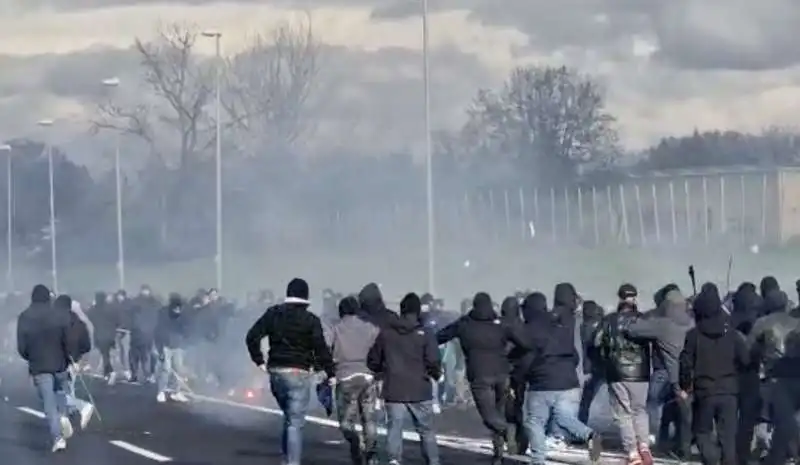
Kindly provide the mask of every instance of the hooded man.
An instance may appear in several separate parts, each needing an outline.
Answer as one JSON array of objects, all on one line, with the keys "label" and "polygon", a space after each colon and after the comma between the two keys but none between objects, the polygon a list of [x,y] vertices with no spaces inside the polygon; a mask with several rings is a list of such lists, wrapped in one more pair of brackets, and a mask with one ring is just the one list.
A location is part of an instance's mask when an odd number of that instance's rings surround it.
[{"label": "hooded man", "polygon": [[491,432],[493,448],[493,463],[501,464],[506,436],[505,408],[509,374],[508,349],[509,343],[522,344],[513,327],[502,323],[493,309],[492,300],[488,293],[480,292],[474,296],[472,310],[464,317],[440,330],[436,335],[437,344],[446,344],[457,337],[465,356],[466,366],[466,374],[475,404],[484,424]]},{"label": "hooded man", "polygon": [[386,306],[379,286],[375,283],[369,283],[358,293],[358,298],[360,306],[366,316],[372,320],[378,327],[382,329],[391,323],[396,321],[398,318],[397,314],[389,310]]},{"label": "hooded man", "polygon": [[159,311],[156,327],[154,342],[159,362],[157,381],[157,402],[162,403],[167,400],[167,392],[172,391],[170,398],[177,402],[188,402],[188,399],[182,391],[184,382],[178,378],[184,374],[184,352],[187,345],[187,336],[189,323],[183,309],[183,299],[176,293],[171,293],[167,305]]},{"label": "hooded man", "polygon": [[123,371],[123,375],[126,380],[131,380],[132,375],[131,370],[130,356],[131,342],[131,331],[133,324],[133,317],[131,303],[125,290],[119,289],[114,296],[114,306],[119,315],[119,324],[116,335],[116,346],[118,350],[119,363]]},{"label": "hooded man", "polygon": [[60,311],[54,309],[51,303],[51,293],[46,286],[39,284],[32,289],[30,306],[20,314],[17,323],[17,349],[19,354],[28,364],[28,369],[42,403],[52,441],[53,453],[66,449],[66,441],[72,433],[72,427],[68,417],[70,412],[67,403],[67,395],[69,382],[69,373],[68,369],[70,356],[76,350],[72,345],[71,318],[68,310]]},{"label": "hooded man", "polygon": [[153,295],[149,286],[143,284],[138,295],[133,299],[130,306],[131,310],[130,358],[132,381],[139,381],[141,373],[144,379],[154,380],[154,374],[153,351],[156,326],[158,322],[158,315],[161,304]]},{"label": "hooded man", "polygon": [[[506,422],[506,445],[509,452],[515,454],[524,454],[528,446],[527,436],[525,432],[523,407],[526,387],[524,380],[520,381],[511,375],[518,367],[525,353],[525,349],[510,343],[507,347],[507,355],[510,366],[508,395],[505,408]],[[524,303],[524,295],[519,291],[516,296],[508,296],[501,304],[501,321],[512,330],[521,334],[524,323],[522,319],[520,298]]]},{"label": "hooded man", "polygon": [[583,353],[582,364],[584,379],[580,402],[578,417],[581,422],[588,423],[592,403],[604,382],[602,361],[599,356],[597,349],[593,345],[594,335],[604,316],[604,309],[593,300],[584,302],[582,314],[583,316],[580,328],[580,336]]},{"label": "hooded man", "polygon": [[[339,318],[330,331],[330,343],[335,369],[335,374],[337,381],[336,398],[339,427],[350,446],[352,465],[373,465],[377,463],[376,451],[377,441],[377,426],[374,415],[377,392],[373,374],[367,366],[367,357],[380,331],[378,327],[363,317],[358,301],[355,297],[349,296],[342,299],[338,305]],[[363,435],[363,441],[355,426],[360,424]]]},{"label": "hooded man", "polygon": [[368,356],[367,366],[383,379],[382,395],[384,400],[387,417],[387,456],[390,464],[402,463],[403,439],[403,428],[406,417],[411,416],[417,432],[420,436],[421,453],[425,465],[439,465],[439,457],[433,422],[434,414],[433,410],[431,382],[441,379],[442,373],[436,342],[433,336],[426,332],[420,318],[421,312],[421,300],[415,293],[409,293],[402,300],[400,306],[401,317],[383,320],[384,324]]},{"label": "hooded man", "polygon": [[651,372],[647,401],[650,435],[658,435],[658,444],[664,445],[669,442],[669,427],[661,428],[662,408],[677,403],[676,433],[678,440],[675,452],[681,460],[689,460],[691,452],[691,404],[676,395],[680,392],[679,381],[679,360],[687,332],[695,325],[688,311],[688,304],[678,289],[673,289],[666,292],[653,315],[633,321],[623,330],[629,337],[652,342],[654,349],[653,359],[659,360],[658,366],[665,367]]},{"label": "hooded man", "polygon": [[[311,388],[316,370],[321,369],[326,373],[329,383],[335,383],[335,365],[329,348],[326,343],[320,318],[309,311],[309,287],[305,279],[295,278],[288,283],[284,302],[268,308],[247,332],[245,343],[251,359],[261,370],[269,373],[271,391],[283,413],[283,428],[282,457],[285,464],[301,464],[302,446],[302,431],[309,408]],[[261,341],[268,337],[269,351],[266,361],[261,348]]]},{"label": "hooded man", "polygon": [[736,435],[738,408],[739,373],[750,361],[744,337],[730,326],[718,292],[713,284],[707,283],[695,300],[693,305],[696,327],[687,333],[680,359],[680,396],[686,400],[691,392],[695,401],[693,423],[697,444],[704,465],[736,465]]},{"label": "hooded man", "polygon": [[83,313],[78,302],[73,300],[67,295],[60,295],[53,304],[54,310],[67,313],[70,319],[69,336],[70,340],[68,346],[70,350],[69,357],[70,366],[69,373],[69,382],[65,390],[69,415],[79,416],[81,429],[86,428],[94,412],[94,406],[90,403],[77,398],[75,391],[76,376],[80,376],[78,364],[83,356],[91,351],[92,331],[91,324]]},{"label": "hooded man", "polygon": [[94,345],[101,354],[103,369],[103,375],[109,384],[114,384],[116,379],[116,372],[114,369],[116,362],[111,353],[116,346],[116,334],[119,323],[120,316],[113,306],[108,303],[108,299],[105,292],[96,292],[95,295],[94,305],[90,311],[90,316],[94,329]]}]

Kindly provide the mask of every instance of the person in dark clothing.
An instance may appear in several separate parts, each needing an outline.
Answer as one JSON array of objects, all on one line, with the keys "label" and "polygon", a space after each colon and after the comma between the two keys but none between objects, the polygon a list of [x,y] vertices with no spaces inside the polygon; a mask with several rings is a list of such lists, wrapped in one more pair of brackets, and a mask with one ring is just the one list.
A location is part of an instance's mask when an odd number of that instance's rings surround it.
[{"label": "person in dark clothing", "polygon": [[442,370],[435,338],[425,331],[420,320],[421,302],[416,294],[410,293],[403,298],[400,305],[401,316],[385,323],[368,355],[367,366],[383,380],[382,396],[384,400],[387,417],[387,456],[391,465],[402,463],[403,436],[403,425],[406,417],[410,416],[417,432],[420,436],[420,444],[423,460],[426,465],[439,465],[439,457],[433,422],[434,416],[432,402],[433,394],[431,384],[442,377]]},{"label": "person in dark clothing", "polygon": [[790,313],[790,303],[785,293],[773,287],[763,297],[763,307],[764,315],[755,322],[747,339],[752,361],[758,365],[764,374],[764,383],[768,388],[765,393],[765,401],[770,408],[771,418],[774,429],[771,449],[762,463],[769,465],[775,465],[783,463],[797,454],[798,425],[796,415],[800,406],[800,319],[793,317]]},{"label": "person in dark clothing", "polygon": [[166,402],[168,391],[171,391],[170,398],[177,402],[189,402],[183,391],[186,384],[178,377],[185,376],[184,361],[189,323],[183,309],[184,305],[183,300],[179,294],[171,293],[167,305],[159,310],[154,341],[158,359],[160,363],[156,382],[157,386],[157,402]]},{"label": "person in dark clothing", "polygon": [[[524,402],[526,387],[524,380],[519,381],[511,375],[516,369],[525,353],[524,349],[509,342],[507,349],[507,358],[510,365],[508,394],[505,408],[506,424],[506,449],[513,454],[524,454],[528,447],[528,442],[524,424]],[[521,334],[523,322],[520,307],[520,297],[524,303],[524,297],[520,291],[518,295],[507,297],[501,304],[501,322]]]},{"label": "person in dark clothing", "polygon": [[[309,287],[305,279],[295,278],[288,283],[284,302],[267,309],[246,334],[245,343],[251,359],[261,370],[269,373],[271,391],[283,413],[282,452],[284,463],[296,465],[301,464],[302,446],[302,431],[310,403],[310,396],[315,370],[320,369],[326,373],[329,383],[335,383],[335,364],[325,338],[320,318],[309,311]],[[261,347],[261,340],[269,338],[269,350],[266,362]]]},{"label": "person in dark clothing", "polygon": [[676,291],[680,292],[679,286],[675,283],[669,283],[661,288],[654,294],[653,299],[655,304],[655,308],[658,309],[666,298],[667,294],[672,291]]},{"label": "person in dark clothing", "polygon": [[594,301],[589,300],[583,303],[583,317],[580,329],[581,344],[583,349],[582,368],[585,377],[581,394],[578,417],[581,422],[588,423],[592,403],[597,394],[604,383],[602,361],[597,350],[593,345],[594,335],[604,316],[604,309]]},{"label": "person in dark clothing", "polygon": [[509,343],[521,345],[513,327],[502,323],[494,311],[491,298],[487,293],[479,292],[474,297],[472,310],[465,316],[436,333],[437,344],[446,344],[457,337],[465,356],[467,377],[475,404],[483,422],[492,434],[493,457],[494,463],[501,463],[506,435],[505,407],[509,373],[508,350]]},{"label": "person in dark clothing", "polygon": [[522,334],[527,352],[519,366],[512,376],[523,379],[527,384],[527,391],[525,395],[525,424],[531,451],[531,465],[542,465],[546,463],[546,429],[551,420],[575,440],[589,445],[590,460],[595,463],[600,459],[601,441],[588,426],[578,420],[575,405],[580,394],[577,368],[580,358],[574,343],[574,328],[562,322],[563,316],[548,311],[546,298],[542,293],[534,292],[526,297],[522,307],[525,323]]},{"label": "person in dark clothing", "polygon": [[71,423],[68,418],[69,410],[67,399],[69,380],[68,370],[70,354],[75,353],[76,348],[72,346],[71,319],[69,312],[54,310],[51,303],[51,293],[46,286],[40,284],[33,287],[30,306],[20,314],[17,323],[17,352],[28,364],[28,369],[42,402],[52,441],[53,453],[66,449],[66,441],[72,433]]},{"label": "person in dark clothing", "polygon": [[116,335],[119,324],[119,313],[115,310],[114,306],[109,304],[106,293],[96,291],[94,305],[89,312],[89,317],[94,327],[94,344],[101,355],[103,370],[103,375],[110,384],[114,384],[116,376],[115,367],[116,363],[112,356],[112,351],[116,346]]},{"label": "person in dark clothing", "polygon": [[694,302],[696,327],[687,333],[680,359],[680,396],[686,400],[691,392],[694,397],[694,429],[703,465],[736,465],[736,435],[738,408],[739,374],[750,362],[745,338],[729,326],[727,316],[722,308],[722,303],[716,287],[712,286],[705,286]]},{"label": "person in dark clothing", "polygon": [[81,430],[86,428],[94,412],[94,407],[91,403],[78,398],[75,392],[75,385],[76,377],[80,375],[78,365],[82,357],[91,351],[91,340],[89,322],[84,321],[85,316],[81,316],[80,306],[67,295],[59,295],[53,304],[54,310],[68,314],[70,319],[68,338],[69,358],[70,366],[68,371],[69,375],[69,382],[65,387],[65,392],[69,415],[79,417]]},{"label": "person in dark clothing", "polygon": [[372,322],[382,329],[398,320],[398,315],[387,308],[384,302],[380,287],[375,283],[369,283],[362,288],[358,295],[359,303],[366,316],[372,320]]},{"label": "person in dark clothing", "polygon": [[617,312],[606,315],[595,333],[594,345],[602,358],[609,394],[609,399],[613,417],[619,428],[624,450],[628,457],[626,462],[630,465],[653,465],[653,459],[649,444],[649,422],[646,406],[651,369],[651,343],[647,341],[633,338],[627,334],[626,328],[644,316],[638,309],[637,301],[638,291],[632,284],[627,283],[620,286],[617,294],[619,298]]},{"label": "person in dark clothing", "polygon": [[130,306],[131,320],[130,349],[131,377],[132,381],[140,381],[140,372],[145,380],[154,381],[154,370],[155,366],[153,354],[155,331],[158,319],[158,311],[162,306],[153,295],[149,286],[143,285],[138,296],[133,299]]},{"label": "person in dark clothing", "polygon": [[131,302],[127,295],[126,291],[121,289],[114,295],[114,306],[119,315],[119,324],[116,335],[116,347],[118,351],[119,363],[123,370],[122,374],[125,380],[130,380],[132,376],[130,359],[131,337],[131,331],[133,324],[133,318]]}]

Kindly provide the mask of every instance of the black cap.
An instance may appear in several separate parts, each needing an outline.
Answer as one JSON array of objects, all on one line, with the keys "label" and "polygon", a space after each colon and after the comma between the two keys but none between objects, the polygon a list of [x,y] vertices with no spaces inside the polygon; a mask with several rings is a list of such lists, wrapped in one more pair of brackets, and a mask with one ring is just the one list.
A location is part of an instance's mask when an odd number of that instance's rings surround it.
[{"label": "black cap", "polygon": [[619,299],[624,300],[629,298],[638,297],[638,292],[635,286],[629,283],[624,283],[619,287],[618,294]]}]

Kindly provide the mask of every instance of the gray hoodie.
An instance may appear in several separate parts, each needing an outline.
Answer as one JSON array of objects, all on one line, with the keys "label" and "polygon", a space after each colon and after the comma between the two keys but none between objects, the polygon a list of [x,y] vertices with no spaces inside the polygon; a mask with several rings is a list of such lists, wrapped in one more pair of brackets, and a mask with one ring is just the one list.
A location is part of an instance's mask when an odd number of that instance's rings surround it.
[{"label": "gray hoodie", "polygon": [[694,326],[694,322],[688,311],[687,302],[678,290],[672,290],[667,293],[664,300],[652,316],[638,319],[629,325],[626,330],[628,335],[632,337],[653,341],[656,348],[655,356],[660,357],[663,361],[671,382],[677,385],[679,378],[679,358],[684,345],[687,332]]},{"label": "gray hoodie", "polygon": [[336,371],[336,378],[341,381],[355,374],[373,374],[368,368],[366,362],[368,354],[380,331],[376,325],[357,315],[345,315],[336,324],[332,326],[328,335]]}]

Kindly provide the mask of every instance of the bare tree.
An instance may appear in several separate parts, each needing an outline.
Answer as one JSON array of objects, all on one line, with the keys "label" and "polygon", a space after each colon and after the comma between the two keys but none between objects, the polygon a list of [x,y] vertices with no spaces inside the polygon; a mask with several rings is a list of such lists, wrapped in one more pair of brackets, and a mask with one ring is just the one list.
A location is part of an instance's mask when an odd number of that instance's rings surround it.
[{"label": "bare tree", "polygon": [[319,45],[314,36],[310,18],[302,25],[283,23],[267,36],[260,34],[254,36],[247,49],[229,60],[225,95],[223,104],[231,126],[239,136],[236,140],[247,141],[248,146],[242,148],[245,153],[250,154],[265,147],[291,147],[299,138],[312,130],[313,126],[308,110],[309,100],[314,88],[318,71]]}]

